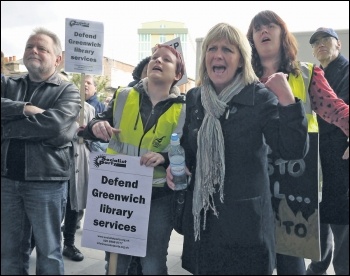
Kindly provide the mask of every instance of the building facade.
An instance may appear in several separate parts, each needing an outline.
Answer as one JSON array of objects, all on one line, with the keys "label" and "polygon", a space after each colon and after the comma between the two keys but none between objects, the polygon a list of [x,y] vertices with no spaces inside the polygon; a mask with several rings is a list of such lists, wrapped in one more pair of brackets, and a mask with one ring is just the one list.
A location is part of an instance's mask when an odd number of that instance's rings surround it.
[{"label": "building facade", "polygon": [[[165,42],[173,40],[175,38],[180,38],[182,52],[185,63],[186,71],[188,82],[179,86],[181,92],[184,93],[195,86],[194,78],[195,76],[195,64],[196,50],[194,46],[195,45],[190,38],[188,30],[184,23],[162,20],[160,21],[146,22],[141,24],[141,27],[137,31],[139,38],[138,53],[138,61],[152,54],[152,48],[157,44],[165,43]],[[126,86],[133,80],[132,73],[136,65],[132,65],[115,60],[108,57],[104,57],[102,66],[103,70],[102,74],[108,78],[108,82],[107,86],[111,92],[119,86]],[[17,61],[8,60],[6,67],[9,69],[7,74],[13,75],[26,73],[26,70],[21,60]],[[64,62],[65,54],[63,51],[63,60],[57,70],[64,70]]]},{"label": "building facade", "polygon": [[194,79],[194,75],[190,73],[194,70],[194,64],[191,64],[189,55],[195,55],[195,50],[192,46],[191,40],[189,36],[189,32],[184,23],[178,22],[168,21],[162,20],[160,21],[146,22],[140,25],[142,26],[137,30],[139,38],[139,42],[138,59],[140,61],[146,57],[151,55],[151,51],[153,47],[157,44],[161,44],[179,37],[180,39],[183,57],[185,62],[187,76],[188,78],[188,82],[179,86],[182,93],[186,93],[189,89],[195,86]]}]

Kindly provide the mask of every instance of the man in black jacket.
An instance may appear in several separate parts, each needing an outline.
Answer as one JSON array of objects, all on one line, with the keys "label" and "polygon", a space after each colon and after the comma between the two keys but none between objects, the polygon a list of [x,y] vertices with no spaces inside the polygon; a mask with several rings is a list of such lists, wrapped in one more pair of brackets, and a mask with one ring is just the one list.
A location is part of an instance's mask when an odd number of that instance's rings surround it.
[{"label": "man in black jacket", "polygon": [[[26,44],[23,59],[24,64],[28,71],[28,75],[7,78],[1,85],[1,234],[1,275],[19,275],[27,273],[30,248],[29,240],[31,236],[31,228],[35,237],[37,252],[37,259],[36,268],[37,274],[48,275],[64,275],[64,266],[62,256],[60,227],[67,197],[67,184],[74,159],[72,152],[72,140],[77,128],[75,122],[80,110],[80,95],[78,90],[73,84],[61,80],[56,70],[62,59],[61,43],[57,35],[43,28],[37,28],[29,37]],[[28,219],[32,228],[26,227]]]},{"label": "man in black jacket", "polygon": [[[328,123],[318,116],[319,131],[320,135],[319,141],[320,141],[319,149],[323,176],[322,199],[320,206],[320,232],[321,254],[321,261],[312,261],[307,270],[307,275],[321,275],[325,273],[329,266],[333,257],[333,264],[334,270],[337,275],[349,275],[349,173],[348,144],[346,135],[336,126]],[[337,34],[333,29],[327,28],[320,28],[310,37],[310,43],[312,47],[314,56],[319,60],[321,67],[324,71],[325,77],[336,94],[349,105],[349,62],[345,57],[340,54],[341,43]],[[333,250],[333,236],[334,238],[334,253]],[[347,158],[344,153],[347,149]]]}]

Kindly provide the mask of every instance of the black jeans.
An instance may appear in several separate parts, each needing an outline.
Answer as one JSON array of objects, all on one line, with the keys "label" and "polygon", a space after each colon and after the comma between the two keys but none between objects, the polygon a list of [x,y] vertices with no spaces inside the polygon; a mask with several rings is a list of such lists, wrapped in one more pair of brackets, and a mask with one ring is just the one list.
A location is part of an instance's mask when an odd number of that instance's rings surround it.
[{"label": "black jeans", "polygon": [[63,233],[64,241],[64,245],[70,246],[74,245],[75,239],[76,227],[78,215],[79,213],[76,211],[71,209],[70,198],[69,192],[70,188],[70,184],[68,184],[68,193],[66,209],[64,221],[64,229]]},{"label": "black jeans", "polygon": [[277,261],[276,267],[277,275],[306,275],[306,269],[305,262],[304,258],[286,255],[277,253],[276,256],[276,263]]},{"label": "black jeans", "polygon": [[308,266],[307,275],[321,275],[327,271],[332,261],[334,270],[336,275],[349,275],[349,225],[343,225],[327,224],[321,223],[320,226],[321,259],[321,261],[311,261],[310,265]]}]

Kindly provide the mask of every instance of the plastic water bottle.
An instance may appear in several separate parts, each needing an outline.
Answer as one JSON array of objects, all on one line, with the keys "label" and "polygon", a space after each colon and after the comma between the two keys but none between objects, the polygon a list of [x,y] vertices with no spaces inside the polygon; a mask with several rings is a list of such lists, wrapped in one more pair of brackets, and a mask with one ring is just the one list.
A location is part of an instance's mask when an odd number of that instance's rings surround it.
[{"label": "plastic water bottle", "polygon": [[177,133],[173,133],[171,136],[171,145],[170,149],[168,153],[170,162],[170,166],[171,172],[173,176],[173,181],[175,185],[175,190],[182,190],[187,188],[187,176],[185,170],[185,153],[183,148],[180,144],[179,138]]}]

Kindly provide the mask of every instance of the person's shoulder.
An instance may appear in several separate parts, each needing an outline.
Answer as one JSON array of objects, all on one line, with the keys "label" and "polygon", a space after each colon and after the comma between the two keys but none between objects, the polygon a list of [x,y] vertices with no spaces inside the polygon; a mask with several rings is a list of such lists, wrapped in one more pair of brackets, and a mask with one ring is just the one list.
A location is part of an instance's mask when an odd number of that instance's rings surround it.
[{"label": "person's shoulder", "polygon": [[193,105],[200,100],[201,96],[201,87],[193,87],[195,88],[191,88],[188,92],[187,90],[186,97],[186,105],[189,106]]},{"label": "person's shoulder", "polygon": [[201,88],[202,87],[193,87],[195,88],[191,88],[188,92],[187,90],[186,97],[190,96],[192,97],[196,95],[200,94]]},{"label": "person's shoulder", "polygon": [[10,91],[18,89],[19,87],[26,86],[26,83],[28,83],[27,76],[27,74],[23,75],[9,76],[4,75],[1,79],[1,85],[2,89],[7,89],[5,90]]},{"label": "person's shoulder", "polygon": [[133,80],[135,81],[131,81],[128,85],[128,87],[132,87],[136,85],[139,81],[140,80]]},{"label": "person's shoulder", "polygon": [[79,91],[78,87],[73,83],[74,82],[64,80],[60,80],[59,83],[59,85],[63,85],[75,90]]},{"label": "person's shoulder", "polygon": [[99,113],[105,111],[107,109],[105,104],[102,102],[98,100],[97,99],[97,104],[99,107]]},{"label": "person's shoulder", "polygon": [[136,89],[134,87],[130,86],[121,86],[119,87],[118,87],[116,92],[119,93],[127,93],[131,91],[131,90],[135,91]]},{"label": "person's shoulder", "polygon": [[312,81],[316,82],[319,81],[323,81],[325,80],[324,71],[320,66],[316,65],[313,67],[312,76]]},{"label": "person's shoulder", "polygon": [[94,105],[93,107],[92,105],[85,101],[84,104],[85,108],[91,110],[95,111]]},{"label": "person's shoulder", "polygon": [[86,120],[88,122],[94,118],[96,113],[95,107],[91,105],[85,101],[84,104],[84,120]]},{"label": "person's shoulder", "polygon": [[345,71],[349,72],[349,60],[341,54],[339,54],[339,55],[335,60],[330,63],[330,67],[334,62],[334,67],[335,67],[339,70],[345,73],[347,72]]},{"label": "person's shoulder", "polygon": [[258,81],[251,82],[253,83],[248,84],[242,89],[240,93],[234,97],[234,101],[239,102],[245,104],[250,104],[254,103],[254,101],[264,98],[268,97],[272,93],[262,82]]},{"label": "person's shoulder", "polygon": [[349,61],[344,55],[340,54],[339,53],[339,57],[338,57],[340,61],[348,65],[349,65]]},{"label": "person's shoulder", "polygon": [[316,64],[311,62],[303,61],[299,61],[298,63],[299,67],[304,67],[302,66],[307,67],[311,67],[316,66]]},{"label": "person's shoulder", "polygon": [[265,85],[265,84],[259,81],[258,81],[251,83],[247,85],[243,88],[243,91],[249,91],[253,93],[268,93],[269,91]]},{"label": "person's shoulder", "polygon": [[80,97],[80,92],[77,86],[73,83],[69,81],[63,80],[59,80],[58,84],[57,82],[58,88],[59,86],[62,90],[62,88],[67,91],[70,92],[78,93]]},{"label": "person's shoulder", "polygon": [[131,91],[138,93],[139,93],[139,90],[135,89],[135,87],[123,86],[119,86],[115,92],[114,99],[115,97],[115,100],[119,99],[121,97],[127,97]]},{"label": "person's shoulder", "polygon": [[252,93],[254,97],[255,101],[265,100],[268,98],[276,98],[276,95],[269,89],[265,86],[265,84],[258,81],[258,82],[253,83],[246,86],[244,89],[246,89]]},{"label": "person's shoulder", "polygon": [[299,71],[299,73],[288,73],[294,75],[297,77],[298,75],[303,76],[309,76],[311,73],[311,77],[314,74],[315,70],[315,68],[317,68],[321,70],[319,66],[317,66],[317,64],[311,62],[303,61],[298,61],[297,64]]},{"label": "person's shoulder", "polygon": [[8,77],[1,73],[1,84],[3,85],[7,83]]},{"label": "person's shoulder", "polygon": [[6,79],[6,81],[10,81],[17,82],[26,81],[26,79],[28,75],[29,74],[26,74],[22,75],[8,76],[4,76],[4,79]]},{"label": "person's shoulder", "polygon": [[100,102],[98,99],[96,94],[94,95],[87,100],[85,101],[94,107],[96,112],[96,113],[100,113],[104,111],[105,106],[104,103]]}]

